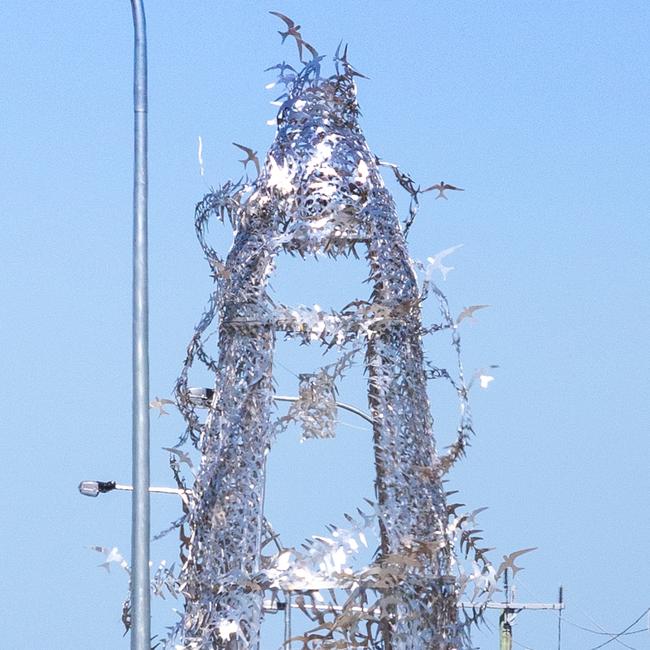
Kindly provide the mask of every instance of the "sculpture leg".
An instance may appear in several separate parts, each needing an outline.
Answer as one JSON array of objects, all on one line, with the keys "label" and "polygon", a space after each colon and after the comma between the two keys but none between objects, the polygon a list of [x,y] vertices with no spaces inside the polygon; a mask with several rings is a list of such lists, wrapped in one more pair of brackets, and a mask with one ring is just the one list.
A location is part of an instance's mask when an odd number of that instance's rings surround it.
[{"label": "sculpture leg", "polygon": [[456,586],[451,574],[452,551],[446,535],[446,504],[440,476],[435,472],[436,452],[424,371],[417,284],[396,220],[380,220],[368,250],[368,257],[374,284],[373,301],[391,310],[394,316],[369,339],[367,354],[369,373],[369,401],[373,419],[377,490],[381,516],[382,555],[395,564],[396,584],[389,594],[398,600],[391,617],[381,622],[385,644],[391,650],[429,649],[448,650],[459,647],[456,629]]},{"label": "sculpture leg", "polygon": [[232,271],[221,330],[219,344],[220,352],[214,397],[201,445],[202,463],[195,485],[196,500],[190,516],[191,538],[186,566],[186,607],[183,625],[187,648],[230,650],[255,650],[259,645],[259,631],[261,622],[262,590],[253,580],[259,569],[263,508],[265,461],[270,442],[270,413],[272,405],[272,360],[274,333],[272,325],[260,323],[258,319],[265,309],[264,290],[266,258],[254,265],[250,263],[251,250],[235,247],[227,265]]}]

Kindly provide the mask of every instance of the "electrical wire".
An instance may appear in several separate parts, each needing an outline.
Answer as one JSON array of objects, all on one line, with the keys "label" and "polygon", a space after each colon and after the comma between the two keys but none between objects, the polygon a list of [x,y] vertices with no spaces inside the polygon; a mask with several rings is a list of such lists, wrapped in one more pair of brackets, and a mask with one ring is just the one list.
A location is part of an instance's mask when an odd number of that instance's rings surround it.
[{"label": "electrical wire", "polygon": [[618,634],[606,631],[605,629],[590,617],[582,610],[580,611],[600,629],[600,630],[591,629],[578,624],[564,616],[563,617],[563,622],[568,624],[573,627],[591,633],[591,634],[604,635],[611,637],[607,642],[615,641],[619,644],[631,650],[635,650],[633,647],[623,642],[617,637],[623,636],[623,634]]},{"label": "electrical wire", "polygon": [[614,641],[626,633],[640,621],[644,616],[650,612],[650,608],[647,608],[634,622],[629,625],[621,632],[613,636],[609,639],[605,641],[597,646],[594,647],[590,650],[597,650]]},{"label": "electrical wire", "polygon": [[[580,612],[584,616],[600,629],[596,630],[585,627],[566,617],[566,614],[560,610],[555,614],[559,617],[561,616],[562,623],[566,623],[573,627],[593,634],[604,635],[612,637],[607,643],[614,641],[630,650],[635,650],[632,646],[628,645],[622,641],[619,637],[648,630],[649,628],[632,632],[627,632],[630,626],[622,633],[613,633],[607,631],[581,608],[576,605],[574,605]],[[537,600],[537,596],[518,578],[518,585],[534,599]],[[650,610],[649,608],[646,612]]]},{"label": "electrical wire", "polygon": [[604,636],[627,636],[636,634],[648,631],[650,628],[646,627],[641,629],[618,634],[604,631],[599,631],[590,629],[572,622],[568,621],[570,625],[584,631],[594,634]]}]

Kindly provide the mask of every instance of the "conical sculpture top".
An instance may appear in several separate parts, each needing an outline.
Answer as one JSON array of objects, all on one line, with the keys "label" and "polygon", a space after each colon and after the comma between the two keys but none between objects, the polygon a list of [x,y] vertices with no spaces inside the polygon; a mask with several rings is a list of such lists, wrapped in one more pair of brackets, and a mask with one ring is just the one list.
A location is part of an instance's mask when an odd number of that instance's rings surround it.
[{"label": "conical sculpture top", "polygon": [[[277,135],[253,184],[229,183],[205,197],[197,207],[197,229],[215,278],[215,293],[191,344],[176,393],[203,458],[183,525],[181,590],[185,598],[185,612],[173,635],[178,648],[258,649],[260,628],[268,594],[287,593],[307,595],[321,589],[341,590],[347,595],[341,607],[321,608],[316,629],[300,638],[304,648],[452,649],[464,646],[464,628],[456,621],[461,587],[453,552],[455,527],[451,525],[441,480],[448,465],[462,452],[472,424],[467,419],[451,452],[441,459],[436,452],[426,387],[420,308],[425,292],[418,285],[394,203],[379,173],[380,161],[368,147],[358,123],[355,75],[345,55],[336,57],[337,74],[323,79],[320,75],[321,57],[309,46],[313,59],[298,73],[285,63],[277,67],[287,90],[277,116]],[[320,385],[323,409],[328,390],[361,350],[368,370],[368,404],[373,425],[376,499],[370,514],[359,513],[378,525],[381,543],[376,562],[360,572],[341,571],[329,545],[314,542],[309,552],[284,551],[269,560],[261,552],[268,538],[263,509],[266,457],[274,435],[272,370],[275,332],[340,349],[340,362],[324,369],[303,393],[291,416],[317,403]],[[353,254],[366,256],[372,293],[369,301],[356,301],[337,313],[278,305],[266,293],[276,257],[283,252],[306,254],[320,251],[333,256]],[[216,373],[214,390],[207,392],[208,417],[202,422],[196,412],[196,394],[188,389],[188,371],[197,356]],[[221,260],[205,239],[208,220],[229,217],[236,234],[227,259]],[[219,318],[219,358],[209,359],[200,339],[215,316]],[[336,543],[346,550],[346,535],[338,529]],[[394,170],[403,186],[409,178]],[[323,436],[329,426],[323,417]]]}]

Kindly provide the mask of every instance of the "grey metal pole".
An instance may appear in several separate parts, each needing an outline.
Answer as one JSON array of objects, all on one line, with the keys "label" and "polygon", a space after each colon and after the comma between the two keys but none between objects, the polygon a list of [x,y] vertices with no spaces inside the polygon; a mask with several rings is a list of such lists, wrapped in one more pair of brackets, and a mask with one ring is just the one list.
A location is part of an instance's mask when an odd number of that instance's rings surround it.
[{"label": "grey metal pole", "polygon": [[131,599],[132,615],[131,650],[150,650],[150,588],[149,565],[150,510],[149,493],[149,407],[148,310],[147,230],[147,67],[145,14],[142,0],[131,0],[134,30],[134,188],[133,201],[134,217],[133,250],[133,420],[132,464],[133,472],[132,525],[132,556]]},{"label": "grey metal pole", "polygon": [[[560,608],[558,618],[558,623],[557,650],[561,650],[561,643],[562,621],[562,608]],[[564,586],[560,585],[559,589],[558,602],[562,605],[564,601],[563,594],[563,587]]]}]

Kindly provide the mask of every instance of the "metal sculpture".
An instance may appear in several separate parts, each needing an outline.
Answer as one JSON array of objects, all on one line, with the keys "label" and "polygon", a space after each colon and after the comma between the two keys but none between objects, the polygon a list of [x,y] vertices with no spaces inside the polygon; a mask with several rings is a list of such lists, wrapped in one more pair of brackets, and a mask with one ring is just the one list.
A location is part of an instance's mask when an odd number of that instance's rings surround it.
[{"label": "metal sculpture", "polygon": [[[284,62],[274,67],[285,90],[277,117],[277,135],[261,166],[254,151],[238,144],[259,171],[255,182],[228,182],[197,204],[196,228],[215,281],[210,303],[192,339],[176,390],[177,402],[188,423],[187,434],[201,452],[201,464],[192,490],[187,488],[173,459],[177,481],[184,495],[185,517],[180,521],[182,571],[177,585],[185,600],[184,614],[169,638],[173,648],[203,649],[258,649],[263,612],[297,604],[314,622],[311,630],[292,639],[306,648],[452,649],[465,646],[468,629],[459,620],[458,599],[468,583],[474,587],[473,605],[492,594],[497,578],[478,543],[472,516],[457,514],[458,503],[448,507],[443,486],[444,472],[463,454],[472,428],[461,364],[456,376],[424,361],[421,337],[438,330],[451,331],[453,346],[459,351],[458,325],[432,278],[432,271],[448,272],[442,261],[453,248],[419,265],[409,258],[405,236],[414,219],[421,190],[410,177],[370,152],[358,122],[355,77],[360,75],[347,60],[347,49],[335,55],[336,74],[321,77],[322,56],[302,38],[299,25],[276,13],[284,21],[299,50],[312,56],[299,71]],[[265,460],[276,432],[292,421],[302,423],[305,437],[333,436],[336,382],[362,354],[368,373],[368,401],[373,430],[376,500],[348,520],[349,527],[331,529],[331,538],[314,537],[303,552],[278,546],[271,556],[262,550],[277,538],[264,519]],[[278,254],[364,255],[373,291],[369,301],[356,300],[338,312],[275,304],[266,292]],[[341,351],[339,361],[312,375],[301,376],[300,394],[285,417],[274,422],[272,377],[274,344],[276,333]],[[427,379],[450,379],[462,404],[457,440],[443,456],[436,452],[426,387]],[[346,563],[372,526],[379,528],[380,548],[374,563],[354,572]],[[411,196],[411,213],[403,226],[380,173],[380,166],[388,167]],[[235,232],[233,247],[224,261],[206,240],[209,221],[228,218]],[[214,389],[199,394],[190,388],[189,373],[197,358],[215,374]],[[443,322],[425,328],[421,321],[421,304],[433,291],[441,307]],[[218,359],[212,358],[204,345],[205,331],[217,317],[219,321]],[[472,576],[465,574],[455,559],[454,546],[459,540],[463,552],[475,561]],[[316,598],[325,589],[330,603]],[[460,189],[443,183],[434,189]],[[198,407],[208,407],[205,419]]]}]

